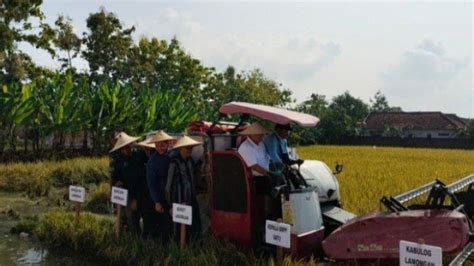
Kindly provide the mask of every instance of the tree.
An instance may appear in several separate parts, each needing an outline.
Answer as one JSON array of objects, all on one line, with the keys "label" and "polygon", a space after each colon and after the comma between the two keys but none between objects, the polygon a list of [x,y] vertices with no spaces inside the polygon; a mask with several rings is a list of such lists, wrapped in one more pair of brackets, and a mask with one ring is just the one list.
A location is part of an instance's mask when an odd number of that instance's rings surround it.
[{"label": "tree", "polygon": [[400,112],[403,110],[399,107],[390,107],[387,100],[386,99],[385,95],[383,95],[381,91],[377,91],[373,99],[370,99],[371,106],[370,109],[371,112]]},{"label": "tree", "polygon": [[55,37],[53,41],[56,47],[61,51],[66,52],[66,57],[58,57],[59,61],[63,64],[60,66],[64,69],[72,69],[72,59],[76,57],[79,53],[81,46],[81,40],[74,32],[71,18],[62,16],[59,16],[55,22],[56,27],[55,32]]},{"label": "tree", "polygon": [[[22,1],[8,0],[0,1],[0,77],[3,84],[9,84],[13,82],[17,82],[32,77],[31,72],[37,71],[36,67],[29,56],[23,52],[17,49],[18,43],[25,42],[29,43],[37,48],[44,49],[54,55],[54,51],[51,48],[51,37],[54,35],[52,30],[47,23],[44,23],[44,16],[40,9],[43,0],[22,0]],[[39,21],[38,23],[32,23],[35,19]]]},{"label": "tree", "polygon": [[129,51],[127,67],[124,74],[130,81],[134,87],[147,86],[155,86],[159,83],[160,75],[157,71],[156,66],[158,61],[164,56],[164,52],[168,45],[164,40],[160,41],[155,38],[150,39],[142,38],[137,45],[132,46]]},{"label": "tree", "polygon": [[311,114],[317,116],[321,116],[322,114],[328,106],[328,103],[325,96],[324,95],[314,94],[315,93],[311,94],[309,99],[303,102],[296,107],[296,110],[300,112]]},{"label": "tree", "polygon": [[377,91],[373,99],[370,99],[371,106],[370,108],[371,112],[383,112],[388,110],[389,108],[389,106],[385,96],[380,92],[382,91]]},{"label": "tree", "polygon": [[82,53],[82,57],[88,62],[91,79],[89,80],[96,85],[109,79],[113,81],[119,80],[127,59],[129,50],[133,43],[131,35],[134,30],[134,27],[124,29],[119,19],[112,13],[107,12],[102,8],[99,12],[90,14],[86,21],[89,32],[83,32],[83,42],[87,47]]},{"label": "tree", "polygon": [[348,126],[349,131],[347,132],[350,136],[357,133],[357,125],[365,119],[369,112],[369,106],[360,99],[353,97],[347,90],[345,93],[340,95],[333,98],[333,102],[331,103],[330,107],[341,112],[348,116],[349,120],[348,122]]},{"label": "tree", "polygon": [[345,109],[340,106],[336,105],[326,109],[324,113],[321,116],[321,121],[318,127],[321,131],[321,142],[325,143],[329,143],[333,144],[338,142],[342,137],[352,134],[355,128],[352,122],[352,118],[347,114]]},{"label": "tree", "polygon": [[83,97],[83,92],[77,88],[76,84],[74,84],[72,73],[62,75],[57,72],[53,79],[45,86],[36,91],[36,98],[40,115],[38,119],[40,132],[43,137],[54,135],[53,146],[55,149],[64,148],[65,134],[76,131],[81,123],[86,121],[80,120],[80,111],[81,97]]},{"label": "tree", "polygon": [[216,110],[222,105],[228,102],[235,101],[242,101],[273,106],[284,106],[291,102],[292,102],[291,93],[292,92],[287,89],[282,88],[282,85],[264,76],[263,72],[258,69],[248,72],[243,72],[237,73],[234,67],[230,66],[224,72],[216,74],[210,79],[209,86],[205,88],[205,96],[210,100],[208,104],[212,104]]},{"label": "tree", "polygon": [[472,140],[474,140],[474,119],[469,119],[466,124],[464,128],[463,130],[462,128],[460,135]]},{"label": "tree", "polygon": [[[313,115],[321,118],[324,114],[328,108],[328,103],[326,100],[324,95],[315,94],[311,94],[309,99],[297,105],[295,109],[296,111],[304,113]],[[293,131],[290,140],[291,143],[297,143],[309,145],[310,144],[315,144],[323,141],[323,139],[328,139],[322,136],[323,133],[319,125],[315,128],[302,128],[296,127]]]},{"label": "tree", "polygon": [[8,142],[12,151],[15,151],[16,147],[16,131],[19,127],[29,123],[36,112],[35,105],[36,99],[32,97],[32,93],[34,90],[34,86],[33,86],[16,83],[9,86],[3,85],[0,91],[0,115],[0,134],[0,153],[3,152],[5,146]]}]

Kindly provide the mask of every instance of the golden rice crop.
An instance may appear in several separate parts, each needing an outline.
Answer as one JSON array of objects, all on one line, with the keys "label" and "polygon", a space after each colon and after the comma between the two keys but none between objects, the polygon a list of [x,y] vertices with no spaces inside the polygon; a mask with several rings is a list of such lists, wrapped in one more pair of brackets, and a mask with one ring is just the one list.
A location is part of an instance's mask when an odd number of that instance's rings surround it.
[{"label": "golden rice crop", "polygon": [[0,190],[11,192],[26,192],[31,196],[46,196],[52,186],[59,187],[64,187],[73,184],[78,184],[82,185],[90,183],[97,183],[108,179],[108,165],[109,161],[106,156],[101,158],[78,158],[61,161],[44,161],[32,163],[18,163],[0,164]]},{"label": "golden rice crop", "polygon": [[344,171],[337,176],[340,184],[341,196],[344,208],[359,215],[383,209],[380,203],[381,196],[396,195],[437,179],[449,184],[474,172],[474,151],[437,149],[403,148],[348,146],[310,146],[298,148],[299,155],[305,159],[311,159],[324,161],[333,169],[336,162],[344,164]]},{"label": "golden rice crop", "polygon": [[[345,208],[357,214],[362,214],[382,209],[379,201],[382,196],[399,194],[431,181],[437,178],[446,183],[450,183],[469,174],[474,172],[474,151],[438,149],[399,148],[350,146],[309,146],[299,148],[300,156],[305,159],[314,159],[323,161],[333,168],[336,162],[344,164],[344,171],[338,175],[343,203]],[[51,186],[65,186],[71,184],[97,183],[107,180],[109,159],[105,157],[99,158],[80,158],[56,162],[22,163],[0,165],[0,190],[7,191],[26,191],[33,195],[43,195],[47,194]]]}]

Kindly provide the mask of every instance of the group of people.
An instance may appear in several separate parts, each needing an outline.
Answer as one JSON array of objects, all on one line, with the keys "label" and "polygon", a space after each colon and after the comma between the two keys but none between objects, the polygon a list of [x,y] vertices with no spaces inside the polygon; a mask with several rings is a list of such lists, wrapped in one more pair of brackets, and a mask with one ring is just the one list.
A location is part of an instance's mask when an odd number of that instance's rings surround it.
[{"label": "group of people", "polygon": [[[155,135],[139,143],[139,138],[130,136],[123,132],[117,134],[114,147],[111,151],[111,185],[122,187],[128,190],[128,204],[122,222],[129,231],[142,235],[144,239],[159,238],[165,243],[174,237],[178,237],[178,228],[172,224],[171,212],[173,202],[192,206],[192,225],[187,227],[187,236],[198,237],[201,232],[201,222],[195,182],[198,168],[191,156],[193,148],[202,144],[188,136],[183,136],[177,139],[162,131],[158,131]],[[255,122],[239,133],[246,137],[237,150],[257,181],[261,178],[262,186],[268,188],[272,178],[270,170],[273,164],[302,164],[301,160],[294,161],[289,157],[287,138],[291,129],[290,125],[283,125],[277,124],[273,134],[259,123]],[[142,218],[143,228],[139,225]],[[134,146],[142,147],[134,150]]]},{"label": "group of people", "polygon": [[[112,155],[111,166],[111,185],[128,189],[128,203],[121,223],[131,232],[141,235],[144,239],[159,238],[164,242],[175,236],[171,217],[172,203],[178,203],[193,206],[193,224],[187,228],[188,236],[195,237],[200,234],[201,226],[194,182],[196,172],[195,163],[191,157],[192,148],[202,144],[186,135],[176,140],[164,131],[160,131],[152,137],[142,142],[138,142],[139,138],[130,136],[123,132],[117,134],[114,148],[110,151]],[[134,149],[134,145],[141,147],[141,149]],[[139,225],[142,218],[143,228]]]}]

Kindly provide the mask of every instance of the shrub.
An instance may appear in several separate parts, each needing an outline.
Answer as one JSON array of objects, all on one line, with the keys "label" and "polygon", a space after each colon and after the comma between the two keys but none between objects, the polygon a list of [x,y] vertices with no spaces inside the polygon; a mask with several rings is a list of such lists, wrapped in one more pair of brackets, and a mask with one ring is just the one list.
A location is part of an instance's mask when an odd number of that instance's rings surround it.
[{"label": "shrub", "polygon": [[96,213],[108,213],[109,211],[109,207],[110,195],[111,191],[110,184],[106,182],[103,182],[93,189],[91,190],[90,197],[89,201],[87,203],[85,208],[89,211]]},{"label": "shrub", "polygon": [[11,192],[25,191],[30,196],[44,196],[48,194],[51,186],[60,187],[64,187],[73,184],[78,184],[83,185],[91,183],[98,183],[108,179],[108,158],[103,157],[101,158],[79,158],[56,162],[16,163],[0,165],[0,190]]}]

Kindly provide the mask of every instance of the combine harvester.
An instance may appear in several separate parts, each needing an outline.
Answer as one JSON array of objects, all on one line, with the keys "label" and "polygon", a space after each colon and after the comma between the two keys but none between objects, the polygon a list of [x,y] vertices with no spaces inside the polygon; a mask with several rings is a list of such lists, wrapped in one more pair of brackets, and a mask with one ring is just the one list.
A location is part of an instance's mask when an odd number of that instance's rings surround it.
[{"label": "combine harvester", "polygon": [[[298,257],[317,256],[321,262],[364,265],[369,264],[397,264],[399,259],[399,245],[401,240],[441,247],[444,256],[453,256],[459,253],[453,262],[460,266],[473,250],[473,236],[471,232],[474,197],[474,174],[447,186],[439,180],[395,197],[384,197],[382,201],[389,211],[372,213],[359,217],[343,209],[340,200],[339,184],[335,175],[343,169],[339,165],[335,174],[323,161],[307,160],[300,166],[288,166],[284,172],[284,184],[279,184],[273,188],[273,196],[285,198],[292,211],[291,220],[291,248],[285,252]],[[213,124],[190,131],[200,132],[198,137],[206,144],[196,157],[202,156],[209,167],[209,182],[211,186],[211,231],[215,237],[224,239],[252,248],[265,246],[264,240],[265,212],[264,196],[256,192],[254,177],[236,149],[242,140],[238,133],[247,123],[251,116],[277,124],[289,124],[309,128],[315,127],[320,119],[310,115],[273,107],[240,102],[232,102],[221,106],[220,111],[221,115]],[[407,206],[404,204],[428,193],[427,203]],[[239,123],[221,122],[227,115],[239,115]]]}]

